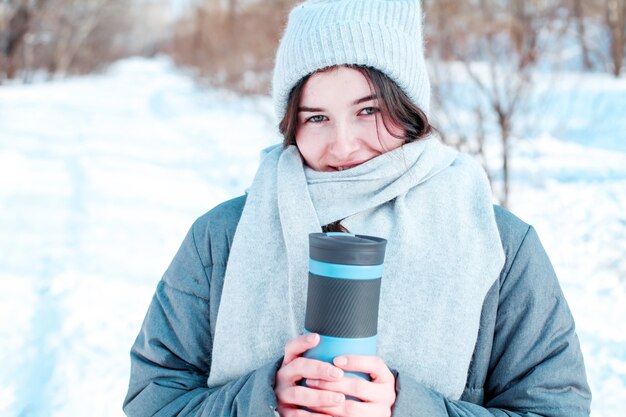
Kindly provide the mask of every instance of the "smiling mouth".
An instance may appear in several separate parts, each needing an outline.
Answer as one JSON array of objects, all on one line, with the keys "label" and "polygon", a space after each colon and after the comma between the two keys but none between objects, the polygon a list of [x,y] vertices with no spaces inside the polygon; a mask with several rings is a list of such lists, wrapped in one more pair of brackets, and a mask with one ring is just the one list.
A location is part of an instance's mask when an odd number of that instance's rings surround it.
[{"label": "smiling mouth", "polygon": [[341,166],[337,166],[333,167],[334,169],[338,171],[342,171],[350,169],[362,164],[363,163],[367,161],[359,161],[357,162],[351,162],[348,164],[346,164]]}]

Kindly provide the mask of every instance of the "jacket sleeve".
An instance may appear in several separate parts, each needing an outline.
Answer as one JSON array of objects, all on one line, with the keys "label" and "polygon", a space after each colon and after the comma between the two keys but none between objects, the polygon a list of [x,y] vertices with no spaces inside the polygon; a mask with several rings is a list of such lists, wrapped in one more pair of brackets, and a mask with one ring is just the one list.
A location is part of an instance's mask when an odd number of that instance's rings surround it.
[{"label": "jacket sleeve", "polygon": [[399,372],[396,376],[397,399],[393,411],[393,416],[464,417],[518,416],[531,417],[576,417],[589,416],[591,395],[587,384],[583,360],[575,330],[573,318],[558,283],[555,273],[534,229],[529,227],[507,270],[503,270],[500,279],[500,290],[488,371],[483,389],[485,394],[482,404],[451,400]]},{"label": "jacket sleeve", "polygon": [[207,380],[211,364],[212,343],[210,318],[212,309],[211,302],[214,298],[210,295],[210,278],[214,268],[225,268],[225,263],[212,264],[212,255],[201,257],[199,251],[193,226],[156,290],[139,334],[131,350],[131,371],[129,389],[123,407],[125,413],[130,417],[149,416],[275,416],[276,400],[273,389],[275,374],[280,362],[269,363],[248,374],[219,387],[207,388]]}]

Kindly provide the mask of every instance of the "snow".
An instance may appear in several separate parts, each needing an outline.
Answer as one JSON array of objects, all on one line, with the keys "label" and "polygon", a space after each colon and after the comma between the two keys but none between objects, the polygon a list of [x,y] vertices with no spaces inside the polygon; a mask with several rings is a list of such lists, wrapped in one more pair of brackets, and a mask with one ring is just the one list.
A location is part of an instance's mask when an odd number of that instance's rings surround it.
[{"label": "snow", "polygon": [[[130,349],[158,281],[194,219],[223,200],[242,194],[253,178],[261,149],[279,141],[271,101],[267,96],[241,98],[230,92],[201,88],[164,58],[123,60],[105,74],[25,86],[0,86],[0,284],[0,416],[122,416],[121,406],[128,383]],[[511,210],[535,227],[550,255],[575,318],[594,398],[593,417],[621,417],[626,399],[626,109],[626,82],[598,74],[586,75],[565,73],[542,106],[541,122],[534,128],[539,132],[513,144]]]}]

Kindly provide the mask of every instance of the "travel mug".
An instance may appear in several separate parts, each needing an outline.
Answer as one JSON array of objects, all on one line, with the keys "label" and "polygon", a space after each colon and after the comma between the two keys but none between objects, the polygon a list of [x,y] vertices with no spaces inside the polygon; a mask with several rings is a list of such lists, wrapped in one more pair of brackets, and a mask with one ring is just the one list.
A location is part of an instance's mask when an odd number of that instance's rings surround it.
[{"label": "travel mug", "polygon": [[[305,321],[305,332],[320,334],[320,341],[318,345],[304,353],[304,357],[317,359],[331,363],[335,357],[346,354],[365,355],[376,355],[376,341],[380,288],[387,240],[378,237],[332,232],[328,233],[310,233],[309,238],[309,267],[308,288]],[[345,372],[346,376],[360,377],[369,380],[369,376],[361,373]]]}]

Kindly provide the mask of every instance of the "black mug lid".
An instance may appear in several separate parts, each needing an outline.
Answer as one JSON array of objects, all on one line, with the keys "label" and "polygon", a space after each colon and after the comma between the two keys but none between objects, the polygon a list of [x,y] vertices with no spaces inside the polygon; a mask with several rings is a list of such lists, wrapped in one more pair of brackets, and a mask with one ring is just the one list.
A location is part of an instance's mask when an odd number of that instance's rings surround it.
[{"label": "black mug lid", "polygon": [[309,234],[309,252],[310,258],[322,262],[337,264],[352,265],[383,265],[387,240],[378,237],[337,232],[330,232],[328,233],[313,233]]}]

